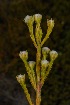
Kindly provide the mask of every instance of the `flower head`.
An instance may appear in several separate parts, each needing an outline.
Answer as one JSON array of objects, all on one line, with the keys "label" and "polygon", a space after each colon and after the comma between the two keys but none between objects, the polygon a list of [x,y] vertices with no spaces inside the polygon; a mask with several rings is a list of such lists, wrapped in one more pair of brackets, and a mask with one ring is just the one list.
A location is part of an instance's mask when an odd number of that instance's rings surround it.
[{"label": "flower head", "polygon": [[52,17],[49,21],[47,18],[47,25],[48,27],[52,27],[53,29],[54,25],[54,20],[52,20]]},{"label": "flower head", "polygon": [[34,15],[35,21],[36,23],[40,23],[42,18],[42,15],[40,14],[36,14]]},{"label": "flower head", "polygon": [[18,82],[21,83],[25,81],[25,74],[23,75],[19,74],[21,75],[16,76]]},{"label": "flower head", "polygon": [[50,51],[51,50],[47,47],[43,47],[42,49],[42,53],[45,54],[47,53],[47,55]]},{"label": "flower head", "polygon": [[32,25],[34,21],[34,17],[32,16],[27,15],[24,19],[25,23],[27,23],[27,25]]},{"label": "flower head", "polygon": [[20,51],[19,55],[22,60],[25,60],[23,59],[27,60],[28,58],[28,52],[26,51]]},{"label": "flower head", "polygon": [[48,54],[50,51],[51,50],[47,47],[43,47],[42,49],[43,59],[44,61],[46,59]]},{"label": "flower head", "polygon": [[57,58],[58,54],[56,51],[52,50],[51,52],[50,50],[50,57],[53,61],[54,60]]},{"label": "flower head", "polygon": [[35,61],[30,61],[28,62],[31,69],[33,69],[35,65]]},{"label": "flower head", "polygon": [[41,67],[43,68],[47,68],[49,63],[47,60],[42,60],[41,63]]}]

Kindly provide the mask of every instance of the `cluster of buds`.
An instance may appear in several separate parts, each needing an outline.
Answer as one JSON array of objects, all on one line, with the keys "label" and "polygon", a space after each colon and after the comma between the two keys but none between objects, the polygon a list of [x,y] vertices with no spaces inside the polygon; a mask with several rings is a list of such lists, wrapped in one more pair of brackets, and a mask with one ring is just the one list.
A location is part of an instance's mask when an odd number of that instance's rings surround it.
[{"label": "cluster of buds", "polygon": [[[36,99],[37,97],[36,101],[36,105],[40,105],[41,98],[40,94],[41,96],[40,91],[41,93],[41,87],[43,86],[44,82],[50,71],[52,66],[55,59],[57,58],[58,54],[57,52],[53,50],[52,51],[47,47],[43,47],[42,49],[42,47],[45,42],[49,37],[50,33],[51,33],[54,26],[54,20],[50,19],[51,20],[47,20],[47,25],[48,27],[46,36],[45,36],[42,41],[42,34],[43,36],[42,30],[40,24],[42,19],[42,15],[40,14],[36,14],[32,16],[27,15],[24,19],[24,21],[27,25],[29,29],[31,40],[32,38],[33,43],[37,50],[36,58],[36,62],[34,61],[28,61],[28,52],[26,51],[20,51],[19,55],[23,62],[24,62],[26,69],[27,72],[31,83],[36,92],[36,96],[37,94]],[[17,80],[23,88],[27,98],[30,105],[34,105],[31,100],[30,95],[28,92],[28,89],[26,88],[25,79],[25,74],[23,75],[19,74],[21,75],[16,76]],[[33,27],[34,21],[36,25],[35,30],[35,32],[33,30],[34,28]],[[50,61],[47,60],[47,58],[50,54]],[[42,60],[41,57],[41,51],[42,53]],[[35,35],[33,34],[35,33]],[[36,70],[34,70],[35,68]],[[34,72],[36,71],[36,73]]]},{"label": "cluster of buds", "polygon": [[[35,81],[36,83],[35,79],[35,75],[34,71],[35,61],[29,61],[28,63],[27,59],[28,61],[28,52],[26,51],[20,51],[19,55],[23,62],[24,62],[28,75],[32,85],[34,88],[35,90],[36,88],[36,84]],[[34,79],[34,80],[33,81],[33,79]]]},{"label": "cluster of buds", "polygon": [[[47,77],[52,67],[54,60],[57,58],[58,54],[56,51],[52,50],[52,51],[47,47],[43,47],[42,49],[42,53],[43,57],[41,61],[41,82],[43,86],[45,80]],[[46,60],[49,55],[50,55],[50,61],[48,61]]]},{"label": "cluster of buds", "polygon": [[50,49],[47,47],[43,47],[42,49],[43,59],[45,60],[48,54],[50,54],[50,58],[51,60],[55,60],[57,58],[58,54],[57,52],[53,50],[51,52]]},{"label": "cluster of buds", "polygon": [[32,16],[27,15],[24,19],[24,20],[27,25],[31,25],[29,24],[33,25],[34,21],[37,23],[40,23],[42,18],[42,15],[40,14],[36,14]]}]

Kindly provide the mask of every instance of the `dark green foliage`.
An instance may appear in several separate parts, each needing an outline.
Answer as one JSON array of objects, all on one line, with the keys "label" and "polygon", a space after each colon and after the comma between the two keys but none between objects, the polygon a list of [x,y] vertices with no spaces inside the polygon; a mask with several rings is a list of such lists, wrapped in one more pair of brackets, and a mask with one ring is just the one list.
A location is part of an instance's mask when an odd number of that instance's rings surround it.
[{"label": "dark green foliage", "polygon": [[25,68],[21,60],[20,59],[18,53],[19,55],[20,50],[28,50],[29,54],[29,58],[30,60],[34,60],[36,55],[35,56],[36,51],[29,36],[29,32],[27,27],[23,20],[26,15],[32,15],[36,13],[39,13],[43,15],[42,26],[43,31],[44,35],[45,35],[47,28],[46,22],[46,18],[51,19],[49,18],[53,18],[55,22],[55,26],[51,35],[47,42],[46,41],[45,46],[49,46],[50,49],[56,49],[56,50],[59,54],[59,56],[55,62],[55,63],[46,81],[42,91],[42,105],[69,105],[70,103],[70,93],[69,95],[70,87],[70,64],[70,32],[69,28],[70,20],[70,12],[69,14],[70,6],[70,1],[66,0],[62,1],[62,0],[55,1],[57,0],[1,0],[0,3],[0,73],[4,73],[15,78],[16,75],[20,73],[24,73],[25,72]]}]

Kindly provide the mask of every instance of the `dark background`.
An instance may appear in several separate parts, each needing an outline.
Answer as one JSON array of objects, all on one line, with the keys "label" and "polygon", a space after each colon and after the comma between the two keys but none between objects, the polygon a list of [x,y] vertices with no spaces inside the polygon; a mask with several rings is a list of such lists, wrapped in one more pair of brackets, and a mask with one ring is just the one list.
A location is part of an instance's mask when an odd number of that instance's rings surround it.
[{"label": "dark background", "polygon": [[44,36],[45,36],[47,28],[46,20],[51,18],[54,19],[55,23],[55,26],[52,33],[51,33],[50,37],[46,43],[45,42],[44,46],[48,46],[51,50],[54,49],[59,53],[59,57],[57,59],[54,63],[53,67],[42,89],[42,101],[41,105],[70,105],[70,31],[69,27],[70,23],[70,0],[0,0],[0,105],[28,105],[28,103],[26,99],[23,91],[21,87],[18,83],[16,79],[16,75],[26,73],[26,78],[27,88],[28,88],[33,100],[34,100],[33,96],[35,95],[34,91],[31,86],[26,72],[25,67],[22,61],[19,57],[19,52],[23,50],[27,50],[29,53],[29,60],[35,60],[36,49],[34,48],[33,44],[29,35],[28,27],[27,26],[23,21],[26,15],[31,15],[39,13],[42,14],[43,17],[41,25],[43,30]]}]

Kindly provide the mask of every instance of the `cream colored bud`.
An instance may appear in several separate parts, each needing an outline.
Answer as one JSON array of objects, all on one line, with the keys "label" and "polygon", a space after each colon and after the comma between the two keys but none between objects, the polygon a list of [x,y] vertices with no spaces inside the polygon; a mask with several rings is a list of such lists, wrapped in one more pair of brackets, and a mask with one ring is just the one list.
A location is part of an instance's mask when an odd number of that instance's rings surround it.
[{"label": "cream colored bud", "polygon": [[16,76],[18,82],[20,83],[25,82],[25,74],[23,75],[19,74],[21,75]]},{"label": "cream colored bud", "polygon": [[26,51],[20,51],[19,55],[22,60],[27,60],[28,58],[28,52]]},{"label": "cream colored bud", "polygon": [[27,25],[31,24],[32,25],[34,21],[34,17],[32,16],[27,15],[24,19],[25,23],[29,24]]},{"label": "cream colored bud", "polygon": [[40,14],[35,14],[34,17],[37,24],[39,22],[40,24],[42,17],[42,15]]},{"label": "cream colored bud", "polygon": [[54,25],[54,20],[52,20],[52,17],[49,21],[47,18],[47,25],[48,27],[52,27],[53,29]]},{"label": "cream colored bud", "polygon": [[35,61],[30,61],[28,62],[31,69],[33,69],[35,65]]},{"label": "cream colored bud", "polygon": [[47,52],[47,55],[50,51],[51,50],[47,47],[43,47],[42,50],[42,54],[46,54]]},{"label": "cream colored bud", "polygon": [[58,54],[56,51],[52,50],[50,53],[50,57],[53,61],[54,60],[57,58]]},{"label": "cream colored bud", "polygon": [[47,60],[42,60],[41,63],[42,68],[47,68],[49,63]]}]

